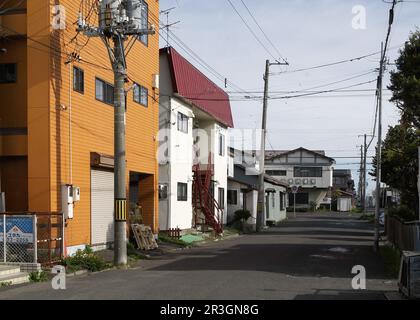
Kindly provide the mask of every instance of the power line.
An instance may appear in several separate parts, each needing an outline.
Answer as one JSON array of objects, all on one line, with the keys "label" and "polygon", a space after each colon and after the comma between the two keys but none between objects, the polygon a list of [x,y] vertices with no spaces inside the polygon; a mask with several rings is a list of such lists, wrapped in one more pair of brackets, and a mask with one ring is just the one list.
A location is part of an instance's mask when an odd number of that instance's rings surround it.
[{"label": "power line", "polygon": [[278,55],[283,61],[287,63],[287,61],[282,55],[278,49],[273,43],[262,28],[246,4],[243,0],[241,0],[242,3],[255,23],[258,27],[266,39],[270,44],[275,51],[276,51]]},{"label": "power line", "polygon": [[240,18],[244,24],[256,40],[261,46],[273,59],[277,61],[278,58],[277,58],[272,54],[255,33],[237,9],[231,1],[232,0],[227,0],[230,5],[236,13]]},{"label": "power line", "polygon": [[[271,75],[281,75],[285,74],[294,73],[311,70],[329,67],[346,63],[359,61],[367,58],[373,56],[377,55],[381,53],[382,52],[378,51],[372,53],[357,57],[349,59],[337,61],[335,62],[318,65],[312,67],[308,67],[299,69],[280,72],[275,73],[271,73]],[[392,47],[392,49],[399,48],[401,47],[401,45],[399,46]]]}]

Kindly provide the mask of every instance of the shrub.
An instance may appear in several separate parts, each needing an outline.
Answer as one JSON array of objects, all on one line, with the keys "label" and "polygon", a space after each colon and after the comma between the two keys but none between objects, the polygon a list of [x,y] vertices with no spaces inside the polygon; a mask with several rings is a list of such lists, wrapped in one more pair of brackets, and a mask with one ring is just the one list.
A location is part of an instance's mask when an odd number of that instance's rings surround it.
[{"label": "shrub", "polygon": [[62,263],[69,271],[73,271],[86,270],[93,272],[101,271],[110,267],[110,265],[106,263],[103,259],[94,253],[90,247],[86,247],[85,250],[78,250],[74,256],[65,258]]},{"label": "shrub", "polygon": [[234,213],[234,221],[246,222],[248,219],[252,217],[252,214],[247,210],[239,210]]},{"label": "shrub", "polygon": [[46,272],[42,271],[37,271],[29,274],[29,278],[30,282],[44,282],[48,280],[48,276]]},{"label": "shrub", "polygon": [[396,217],[401,219],[405,221],[412,221],[417,220],[417,216],[414,211],[414,210],[404,205],[401,205],[401,206],[389,208],[388,211],[388,215],[392,217]]}]

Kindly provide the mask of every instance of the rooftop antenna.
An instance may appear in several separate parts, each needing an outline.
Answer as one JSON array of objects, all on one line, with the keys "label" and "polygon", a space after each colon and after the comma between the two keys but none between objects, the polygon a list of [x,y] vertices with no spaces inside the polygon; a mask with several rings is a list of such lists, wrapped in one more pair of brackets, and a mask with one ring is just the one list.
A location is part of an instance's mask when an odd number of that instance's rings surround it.
[{"label": "rooftop antenna", "polygon": [[175,7],[171,7],[171,8],[164,10],[160,11],[160,14],[162,14],[166,15],[166,23],[164,26],[164,27],[166,30],[166,37],[167,35],[166,43],[166,47],[169,47],[169,33],[170,27],[171,27],[181,22],[179,21],[177,21],[173,23],[169,23],[169,15],[172,11],[173,10],[177,8]]}]

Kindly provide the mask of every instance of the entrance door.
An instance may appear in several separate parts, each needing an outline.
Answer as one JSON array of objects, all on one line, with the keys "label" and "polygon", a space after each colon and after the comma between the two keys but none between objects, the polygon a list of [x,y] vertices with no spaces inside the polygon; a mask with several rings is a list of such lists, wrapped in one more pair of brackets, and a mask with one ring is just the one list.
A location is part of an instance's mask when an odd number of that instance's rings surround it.
[{"label": "entrance door", "polygon": [[112,172],[96,170],[91,170],[91,240],[92,246],[105,245],[114,241],[114,213],[113,215],[114,207],[114,173]]}]

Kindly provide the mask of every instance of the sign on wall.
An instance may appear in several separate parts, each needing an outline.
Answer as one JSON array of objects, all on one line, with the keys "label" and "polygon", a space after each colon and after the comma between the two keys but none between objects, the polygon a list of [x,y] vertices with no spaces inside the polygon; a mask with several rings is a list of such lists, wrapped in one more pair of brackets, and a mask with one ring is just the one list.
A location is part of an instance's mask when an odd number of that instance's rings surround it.
[{"label": "sign on wall", "polygon": [[[34,243],[34,236],[33,232],[34,228],[34,220],[32,216],[26,217],[6,217],[6,233],[7,241],[5,241],[9,243],[22,244],[30,244]],[[3,242],[4,232],[4,224],[3,219],[0,219],[0,242]]]}]

